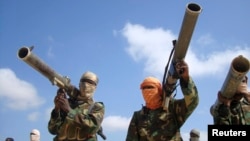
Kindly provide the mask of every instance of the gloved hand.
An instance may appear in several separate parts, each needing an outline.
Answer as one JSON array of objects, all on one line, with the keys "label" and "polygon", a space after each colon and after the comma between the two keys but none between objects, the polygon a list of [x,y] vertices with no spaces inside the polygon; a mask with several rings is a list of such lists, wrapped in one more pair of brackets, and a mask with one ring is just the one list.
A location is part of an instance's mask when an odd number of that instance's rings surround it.
[{"label": "gloved hand", "polygon": [[227,106],[223,104],[219,105],[218,111],[218,115],[221,117],[225,117],[224,118],[229,116],[230,112],[230,108]]},{"label": "gloved hand", "polygon": [[189,71],[188,64],[183,60],[181,60],[177,62],[175,66],[176,71],[179,77],[181,78],[186,82],[188,82],[189,78]]}]

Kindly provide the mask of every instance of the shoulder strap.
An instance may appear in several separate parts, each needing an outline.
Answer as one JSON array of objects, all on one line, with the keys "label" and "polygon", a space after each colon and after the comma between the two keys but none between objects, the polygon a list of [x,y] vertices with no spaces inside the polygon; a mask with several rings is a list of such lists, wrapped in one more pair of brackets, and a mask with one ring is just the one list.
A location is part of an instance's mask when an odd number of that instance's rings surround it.
[{"label": "shoulder strap", "polygon": [[94,106],[96,102],[92,103],[88,109],[88,114],[90,114],[91,113]]},{"label": "shoulder strap", "polygon": [[[102,126],[98,129],[97,134],[99,135],[105,140],[106,140],[106,136],[103,134],[103,130]],[[96,103],[97,102],[95,102],[91,104],[88,110],[88,114],[90,114],[91,113],[93,108]]]}]

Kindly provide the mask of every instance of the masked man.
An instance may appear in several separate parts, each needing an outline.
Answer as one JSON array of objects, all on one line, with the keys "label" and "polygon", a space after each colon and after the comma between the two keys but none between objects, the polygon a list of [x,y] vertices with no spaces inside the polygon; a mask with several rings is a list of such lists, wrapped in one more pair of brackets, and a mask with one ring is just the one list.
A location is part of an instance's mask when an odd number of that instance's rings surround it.
[{"label": "masked man", "polygon": [[237,90],[234,95],[233,98],[229,99],[223,96],[220,92],[219,90],[218,95],[218,100],[222,103],[219,107],[215,113],[218,113],[213,116],[215,126],[216,125],[250,125],[250,93],[248,90],[247,81],[248,83],[248,78],[246,75],[242,80],[237,89]]},{"label": "masked man", "polygon": [[48,129],[51,134],[56,135],[53,141],[97,141],[97,133],[101,128],[101,124],[103,120],[104,116],[105,108],[103,102],[94,102],[93,97],[95,91],[98,83],[98,79],[97,75],[92,72],[86,71],[82,76],[79,83],[79,91],[77,88],[73,94],[69,94],[72,98],[66,98],[65,90],[59,89],[55,97],[54,102],[55,106],[51,113],[51,117],[48,124]]},{"label": "masked man", "polygon": [[163,104],[162,87],[160,82],[157,78],[153,77],[148,77],[144,79],[140,86],[141,91],[145,102],[145,106],[140,110],[134,112],[131,120],[129,125],[127,134],[126,141],[182,141],[182,138],[180,134],[180,129],[181,127],[197,106],[199,101],[198,96],[198,92],[194,83],[192,79],[189,75],[188,66],[184,60],[177,62],[176,66],[176,70],[183,70],[177,72],[180,77],[180,83],[184,98],[180,99],[174,99],[172,96],[169,105],[169,110],[163,110]]},{"label": "masked man", "polygon": [[40,141],[40,131],[36,129],[33,129],[30,134],[30,141]]},{"label": "masked man", "polygon": [[190,137],[189,141],[200,141],[200,138],[199,140],[200,136],[200,132],[196,129],[192,129],[190,132]]},{"label": "masked man", "polygon": [[6,141],[14,141],[14,139],[10,137],[9,137],[4,140]]}]

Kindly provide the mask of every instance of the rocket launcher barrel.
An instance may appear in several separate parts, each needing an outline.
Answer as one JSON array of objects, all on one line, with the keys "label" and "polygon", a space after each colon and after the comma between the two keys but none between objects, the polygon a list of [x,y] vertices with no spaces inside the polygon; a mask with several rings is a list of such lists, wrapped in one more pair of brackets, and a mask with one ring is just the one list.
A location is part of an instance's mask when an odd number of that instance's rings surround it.
[{"label": "rocket launcher barrel", "polygon": [[[188,3],[186,7],[186,9],[185,14],[183,19],[181,29],[178,38],[176,42],[174,42],[174,48],[175,50],[171,61],[170,68],[167,73],[165,69],[165,72],[163,80],[163,85],[167,84],[166,83],[171,85],[172,87],[171,93],[172,93],[174,89],[178,79],[179,79],[175,70],[175,64],[176,64],[178,60],[182,60],[185,59],[186,53],[188,49],[191,38],[197,21],[197,19],[202,10],[201,6],[195,3]],[[169,101],[172,94],[168,95],[164,94],[165,99],[163,104],[163,108],[166,110],[168,106]],[[165,80],[165,75],[167,75],[167,77]]]},{"label": "rocket launcher barrel", "polygon": [[[249,71],[250,67],[250,63],[249,60],[242,55],[239,55],[232,60],[229,71],[228,72],[224,82],[220,91],[222,95],[223,96],[229,99],[233,97],[240,83],[245,76]],[[217,98],[215,102],[212,106],[211,105],[210,112],[212,115],[216,115],[216,112],[219,107],[220,103],[221,104]]]},{"label": "rocket launcher barrel", "polygon": [[39,72],[49,80],[52,84],[53,85],[55,85],[66,90],[69,95],[71,96],[72,95],[68,93],[75,91],[75,87],[72,85],[71,85],[69,77],[63,76],[59,74],[55,71],[43,61],[36,56],[36,55],[32,53],[32,51],[34,47],[33,46],[31,47],[22,47],[19,49],[17,54],[19,59],[23,60],[25,62],[33,68]]}]

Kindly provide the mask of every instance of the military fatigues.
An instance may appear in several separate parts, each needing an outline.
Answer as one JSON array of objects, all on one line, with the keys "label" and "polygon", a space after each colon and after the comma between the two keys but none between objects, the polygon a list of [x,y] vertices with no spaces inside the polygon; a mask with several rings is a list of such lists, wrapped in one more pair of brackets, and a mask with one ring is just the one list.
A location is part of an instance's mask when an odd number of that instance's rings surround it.
[{"label": "military fatigues", "polygon": [[138,111],[135,111],[131,120],[128,130],[126,141],[182,141],[180,133],[180,128],[191,114],[197,106],[199,101],[197,89],[191,77],[190,76],[189,81],[186,85],[181,83],[181,88],[184,95],[184,99],[175,100],[177,99],[171,99],[169,106],[169,110],[168,112],[160,108],[153,110],[151,110],[145,107]]},{"label": "military fatigues", "polygon": [[231,102],[230,107],[228,107],[223,104],[222,104],[219,106],[218,111],[214,111],[217,113],[217,116],[214,116],[214,124],[217,125],[250,125],[250,102],[248,102],[244,97],[242,100],[238,102],[234,101]]},{"label": "military fatigues", "polygon": [[48,129],[51,134],[56,135],[56,136],[53,141],[97,141],[97,138],[96,133],[99,129],[101,125],[102,121],[104,117],[104,106],[102,102],[98,102],[94,103],[93,100],[83,103],[77,104],[77,106],[72,107],[72,110],[67,114],[63,112],[57,113],[56,113],[54,109],[51,114],[51,117],[48,124]]}]

